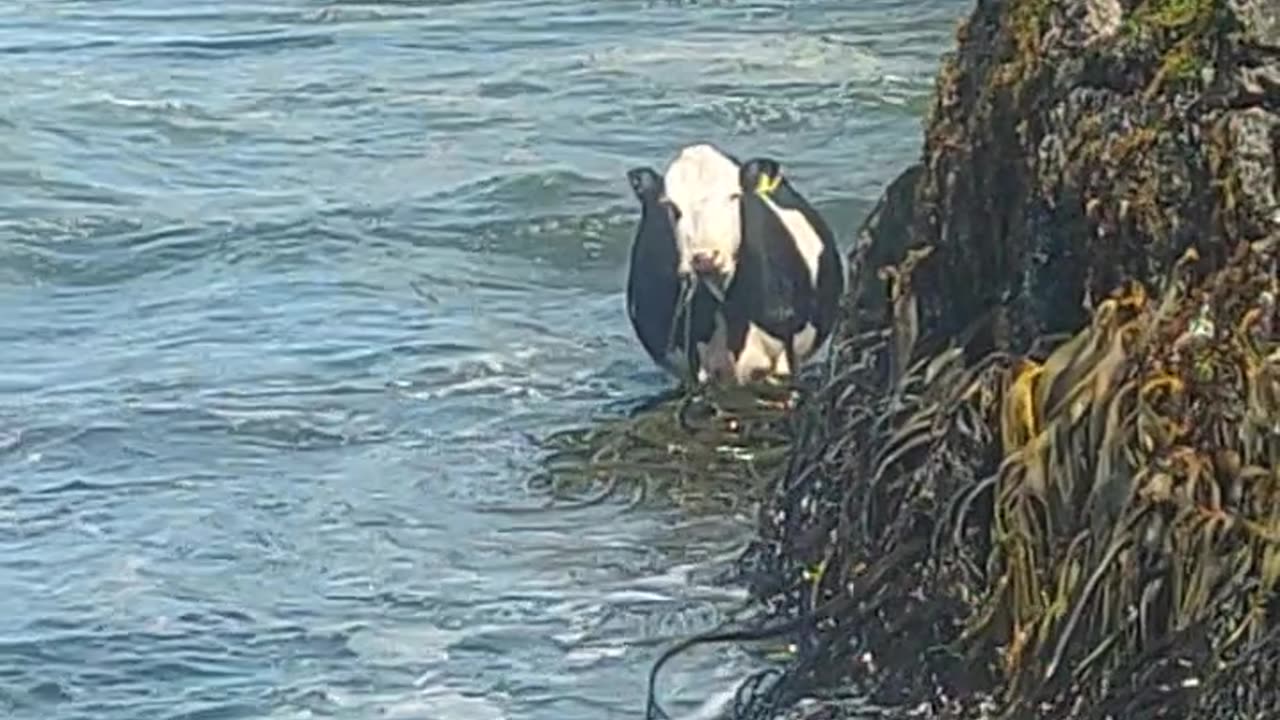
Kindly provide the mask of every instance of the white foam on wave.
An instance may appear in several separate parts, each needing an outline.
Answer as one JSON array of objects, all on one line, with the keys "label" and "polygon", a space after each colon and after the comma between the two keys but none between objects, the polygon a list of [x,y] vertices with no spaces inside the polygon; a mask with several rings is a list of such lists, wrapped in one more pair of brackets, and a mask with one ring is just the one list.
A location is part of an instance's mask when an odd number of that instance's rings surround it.
[{"label": "white foam on wave", "polygon": [[404,698],[398,701],[378,706],[378,717],[390,720],[506,720],[509,716],[500,706],[491,700],[473,695],[465,695],[449,687],[439,687],[426,690],[420,694]]},{"label": "white foam on wave", "polygon": [[731,685],[716,692],[708,694],[703,702],[691,712],[682,716],[677,716],[678,720],[717,720],[725,716],[725,712],[734,700],[737,692],[737,685]]},{"label": "white foam on wave", "polygon": [[613,645],[583,645],[571,648],[565,653],[564,662],[568,669],[579,670],[592,667],[604,662],[620,660],[626,657],[628,650],[628,646],[621,644]]},{"label": "white foam on wave", "polygon": [[[319,688],[313,693],[323,698],[325,704],[346,711],[357,717],[375,717],[381,720],[507,720],[510,716],[497,702],[486,697],[470,695],[450,686],[435,686],[418,692],[402,693],[391,692],[350,694],[331,688]],[[328,712],[320,714],[308,707],[300,707],[293,702],[274,709],[270,716],[271,720],[308,720],[320,716],[329,716]]]},{"label": "white foam on wave", "polygon": [[449,647],[467,636],[469,631],[458,630],[454,631],[427,625],[389,624],[359,629],[347,641],[348,648],[363,660],[380,664],[411,667],[423,665],[434,665],[449,661]]},{"label": "white foam on wave", "polygon": [[176,114],[199,114],[199,109],[191,103],[176,99],[160,98],[132,98],[122,97],[109,92],[100,92],[93,98],[99,103],[124,109]]}]

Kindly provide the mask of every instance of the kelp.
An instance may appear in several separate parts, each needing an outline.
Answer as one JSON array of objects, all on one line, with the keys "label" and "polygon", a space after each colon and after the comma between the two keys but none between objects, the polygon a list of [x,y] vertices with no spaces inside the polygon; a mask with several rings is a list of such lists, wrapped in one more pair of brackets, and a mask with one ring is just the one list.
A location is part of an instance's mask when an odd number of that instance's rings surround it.
[{"label": "kelp", "polygon": [[690,511],[730,511],[758,499],[766,481],[784,462],[791,438],[787,409],[794,403],[794,386],[761,385],[735,388],[680,388],[649,400],[624,416],[606,418],[549,434],[538,441],[541,452],[537,468],[526,484],[531,493],[547,497],[547,503],[519,511],[577,508],[606,502],[621,494],[629,494],[631,505],[665,498]]},{"label": "kelp", "polygon": [[[918,353],[908,285],[891,286],[883,321],[835,346],[837,373],[797,410],[812,429],[801,436],[761,508],[762,537],[743,558],[744,573],[774,623],[690,640],[748,640],[783,635],[791,639],[795,655],[783,668],[757,678],[735,711],[738,718],[771,718],[820,688],[859,689],[883,706],[925,703],[935,716],[972,716],[998,708],[1002,717],[1105,717],[1159,710],[1167,716],[1219,717],[1280,708],[1280,691],[1238,681],[1244,658],[1280,656],[1280,360],[1275,242],[1242,243],[1224,267],[1205,273],[1194,249],[1177,262],[1157,296],[1135,280],[1098,303],[1084,329],[1038,355],[989,352],[971,361],[961,344],[932,338],[930,353]],[[907,257],[927,263],[927,250]]]}]

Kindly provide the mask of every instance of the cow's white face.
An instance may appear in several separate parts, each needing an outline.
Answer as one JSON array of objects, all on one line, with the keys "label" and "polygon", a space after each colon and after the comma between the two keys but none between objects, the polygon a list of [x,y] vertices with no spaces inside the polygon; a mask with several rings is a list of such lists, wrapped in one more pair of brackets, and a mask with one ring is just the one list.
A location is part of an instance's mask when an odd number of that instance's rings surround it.
[{"label": "cow's white face", "polygon": [[741,239],[741,223],[740,206],[741,190],[738,165],[710,144],[685,146],[668,167],[664,179],[666,195],[674,210],[676,240],[679,250],[679,273],[702,278],[715,293],[722,295],[736,269],[736,259]]}]

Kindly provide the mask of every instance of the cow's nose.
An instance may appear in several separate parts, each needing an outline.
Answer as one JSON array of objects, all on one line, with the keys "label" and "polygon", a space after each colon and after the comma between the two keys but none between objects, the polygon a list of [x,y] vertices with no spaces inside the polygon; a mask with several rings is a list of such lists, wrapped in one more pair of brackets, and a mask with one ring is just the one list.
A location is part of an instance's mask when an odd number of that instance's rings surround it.
[{"label": "cow's nose", "polygon": [[691,262],[691,266],[696,273],[703,274],[707,274],[717,272],[719,265],[719,253],[715,251],[700,252],[693,255]]}]

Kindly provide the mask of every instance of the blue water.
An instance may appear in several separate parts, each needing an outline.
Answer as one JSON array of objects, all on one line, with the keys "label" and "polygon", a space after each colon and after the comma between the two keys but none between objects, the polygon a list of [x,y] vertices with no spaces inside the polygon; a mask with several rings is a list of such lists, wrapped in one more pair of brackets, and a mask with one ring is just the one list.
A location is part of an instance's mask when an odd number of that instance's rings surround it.
[{"label": "blue water", "polygon": [[[679,144],[710,139],[739,154],[773,153],[847,240],[899,167],[916,157],[934,69],[968,1],[568,2],[9,0],[0,4],[0,660],[0,717],[34,719],[433,718],[460,720],[638,717],[647,669],[667,639],[711,626],[741,596],[713,579],[750,530],[750,517],[693,517],[676,509],[603,507],[537,514],[493,514],[484,504],[536,502],[522,487],[537,449],[528,436],[618,410],[665,387],[626,325],[621,292],[636,207],[622,173],[635,164],[663,165]],[[739,650],[724,648],[693,653],[664,673],[663,691],[687,711],[729,689],[752,664]]]}]

